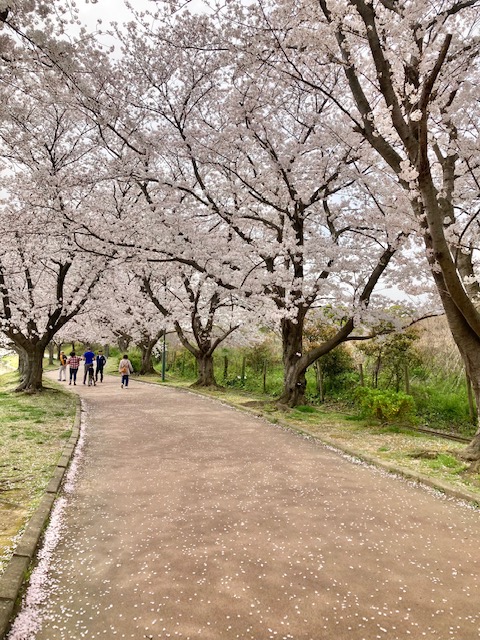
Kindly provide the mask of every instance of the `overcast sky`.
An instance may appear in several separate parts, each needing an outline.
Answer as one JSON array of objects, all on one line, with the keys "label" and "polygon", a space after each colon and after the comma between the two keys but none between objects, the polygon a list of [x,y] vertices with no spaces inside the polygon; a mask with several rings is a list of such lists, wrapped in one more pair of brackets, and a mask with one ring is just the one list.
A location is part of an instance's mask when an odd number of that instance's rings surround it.
[{"label": "overcast sky", "polygon": [[[124,0],[99,0],[94,5],[90,0],[87,4],[85,0],[77,0],[77,5],[80,19],[92,29],[96,27],[97,20],[101,19],[105,28],[110,22],[115,21],[121,24],[130,20],[132,15],[126,6]],[[155,9],[156,5],[160,4],[160,0],[132,0],[131,4],[134,6],[135,11],[140,12],[146,9]],[[189,5],[189,10],[200,10],[202,5],[202,0],[190,0]]]},{"label": "overcast sky", "polygon": [[[112,21],[116,21],[120,23],[126,22],[130,19],[131,15],[130,11],[125,6],[124,0],[99,0],[94,5],[90,2],[87,4],[84,0],[80,0],[77,4],[80,19],[91,27],[95,27],[98,19],[102,19],[104,26]],[[132,3],[136,10],[141,11],[147,8],[155,8],[155,3],[148,0],[133,0]]]}]

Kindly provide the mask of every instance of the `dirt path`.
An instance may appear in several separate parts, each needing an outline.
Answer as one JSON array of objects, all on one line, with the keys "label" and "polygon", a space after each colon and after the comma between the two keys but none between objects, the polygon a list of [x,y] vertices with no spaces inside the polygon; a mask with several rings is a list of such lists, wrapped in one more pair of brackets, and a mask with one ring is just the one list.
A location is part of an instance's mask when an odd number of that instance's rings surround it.
[{"label": "dirt path", "polygon": [[217,640],[239,639],[348,640],[400,639],[476,640],[480,637],[479,582],[480,512],[344,458],[324,447],[214,402],[189,393],[133,382],[127,390],[120,389],[119,380],[107,377],[103,385],[74,387],[86,402],[87,414],[78,477],[60,520],[60,537],[38,607],[21,613],[9,640],[152,639],[175,638]]}]

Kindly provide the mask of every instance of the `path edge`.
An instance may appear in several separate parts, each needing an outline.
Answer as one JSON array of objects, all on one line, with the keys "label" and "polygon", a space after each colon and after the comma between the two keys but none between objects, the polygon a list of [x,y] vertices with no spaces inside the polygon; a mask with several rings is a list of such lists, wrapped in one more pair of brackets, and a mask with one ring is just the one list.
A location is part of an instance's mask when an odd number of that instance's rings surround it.
[{"label": "path edge", "polygon": [[72,427],[72,432],[62,451],[54,471],[38,506],[28,521],[3,574],[0,578],[0,639],[4,640],[9,631],[19,604],[19,597],[28,579],[31,564],[35,559],[42,537],[48,523],[53,506],[61,488],[67,470],[73,457],[81,433],[82,409],[82,402],[80,396],[76,396],[76,409]]}]

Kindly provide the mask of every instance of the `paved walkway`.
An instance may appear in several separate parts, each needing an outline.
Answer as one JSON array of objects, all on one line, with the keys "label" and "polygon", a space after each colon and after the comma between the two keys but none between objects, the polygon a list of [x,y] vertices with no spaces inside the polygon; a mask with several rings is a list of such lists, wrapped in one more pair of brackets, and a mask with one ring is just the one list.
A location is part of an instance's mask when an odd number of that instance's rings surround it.
[{"label": "paved walkway", "polygon": [[237,639],[350,640],[399,639],[477,640],[480,636],[479,580],[480,512],[349,460],[320,445],[207,399],[185,392],[133,382],[123,391],[118,380],[108,376],[102,386],[76,388],[88,408],[76,485],[61,518],[60,539],[50,566],[43,606],[25,615],[36,618],[39,630],[22,636],[21,625],[9,637],[14,640],[180,639],[221,640]]}]

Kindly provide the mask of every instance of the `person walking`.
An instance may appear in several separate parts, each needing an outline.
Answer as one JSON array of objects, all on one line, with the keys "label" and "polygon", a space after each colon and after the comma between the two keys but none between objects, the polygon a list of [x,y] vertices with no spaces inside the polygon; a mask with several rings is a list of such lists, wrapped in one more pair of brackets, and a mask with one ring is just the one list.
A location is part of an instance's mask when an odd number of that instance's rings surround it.
[{"label": "person walking", "polygon": [[83,355],[84,365],[84,373],[83,384],[85,385],[87,380],[87,376],[89,372],[89,369],[93,369],[94,366],[95,354],[88,345],[87,349]]},{"label": "person walking", "polygon": [[76,382],[77,375],[81,360],[81,358],[77,356],[74,351],[72,351],[66,363],[69,365],[69,385],[72,385],[72,379],[75,386]]},{"label": "person walking", "polygon": [[127,354],[125,354],[119,364],[119,372],[122,376],[121,384],[121,388],[128,388],[129,376],[133,372],[133,367],[129,359]]},{"label": "person walking", "polygon": [[62,373],[63,375],[63,381],[66,381],[66,375],[67,357],[64,352],[65,351],[60,351],[59,358],[60,364],[58,381],[62,381]]},{"label": "person walking", "polygon": [[98,381],[98,377],[100,376],[100,382],[103,382],[103,375],[104,367],[106,363],[106,359],[104,355],[102,350],[99,350],[97,355],[96,358],[96,365],[95,380]]}]

